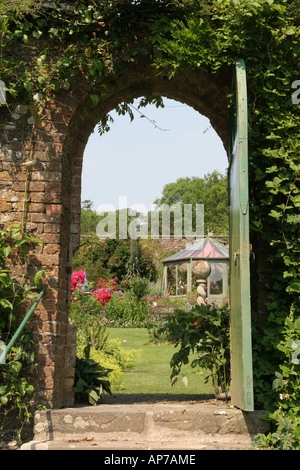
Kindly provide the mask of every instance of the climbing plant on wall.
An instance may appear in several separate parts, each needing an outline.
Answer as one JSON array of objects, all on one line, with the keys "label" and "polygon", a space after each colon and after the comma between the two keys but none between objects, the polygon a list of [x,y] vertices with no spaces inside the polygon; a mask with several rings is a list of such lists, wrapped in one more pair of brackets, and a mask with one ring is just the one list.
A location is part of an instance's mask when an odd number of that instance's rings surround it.
[{"label": "climbing plant on wall", "polygon": [[[266,241],[269,267],[273,272],[268,285],[262,286],[268,293],[267,315],[262,319],[253,312],[254,364],[254,373],[256,401],[268,408],[268,401],[278,403],[278,412],[287,417],[289,409],[294,409],[293,416],[287,424],[296,430],[295,412],[299,409],[299,366],[300,312],[299,227],[300,217],[299,213],[300,201],[299,182],[300,174],[299,139],[300,133],[299,76],[299,2],[270,0],[257,2],[239,1],[225,1],[205,2],[201,9],[195,9],[192,16],[172,22],[170,38],[165,40],[158,46],[164,55],[156,60],[157,67],[168,67],[171,77],[180,67],[189,65],[196,69],[203,68],[212,73],[229,66],[236,57],[243,57],[246,63],[248,82],[249,120],[249,143],[251,203],[250,210],[251,236],[254,241],[257,233]],[[274,380],[274,397],[270,391],[275,372],[279,378]],[[279,416],[275,414],[279,427],[286,429]],[[297,438],[299,447],[299,432]]]},{"label": "climbing plant on wall", "polygon": [[[251,240],[255,249],[256,236],[264,240],[265,252],[271,275],[268,285],[263,286],[269,298],[263,317],[259,308],[253,309],[254,365],[255,395],[259,406],[274,402],[271,385],[276,373],[282,375],[285,387],[291,387],[289,406],[299,406],[299,363],[297,346],[299,339],[300,290],[299,235],[300,180],[299,135],[300,126],[299,81],[299,25],[300,15],[299,1],[283,0],[168,0],[105,1],[79,0],[68,3],[27,0],[3,3],[0,7],[1,55],[1,79],[6,82],[8,108],[16,98],[29,101],[35,122],[43,119],[43,108],[49,99],[62,89],[68,89],[76,79],[85,78],[92,84],[90,98],[95,107],[107,92],[109,83],[144,62],[166,72],[171,80],[183,67],[195,73],[199,70],[212,74],[224,71],[231,75],[236,58],[241,57],[245,60],[247,72],[249,113],[249,156]],[[144,105],[150,102],[162,105],[158,98],[146,97],[139,104]],[[6,55],[6,46],[19,45],[15,55]],[[99,132],[109,129],[110,118],[106,115]],[[126,104],[120,104],[118,109],[121,114],[129,110]],[[18,56],[20,51],[24,52],[21,61]],[[256,287],[254,272],[252,284]],[[37,43],[39,53],[35,57]]]},{"label": "climbing plant on wall", "polygon": [[293,99],[295,83],[299,77],[299,3],[290,1],[221,1],[205,2],[200,10],[196,8],[197,2],[188,2],[196,7],[193,14],[184,19],[174,20],[170,27],[170,38],[165,40],[158,45],[164,56],[156,60],[157,67],[168,67],[172,76],[179,67],[188,65],[196,69],[204,67],[211,74],[233,63],[236,57],[244,57],[246,64],[248,81],[249,121],[249,150],[250,164],[251,212],[250,217],[252,236],[261,231],[265,240],[271,248],[269,261],[274,268],[273,285],[267,286],[271,300],[269,307],[271,324],[278,325],[284,322],[287,314],[296,318],[299,314],[299,239],[298,228],[300,220],[299,212],[300,200],[299,188],[300,168],[299,148],[300,114],[299,100]]}]

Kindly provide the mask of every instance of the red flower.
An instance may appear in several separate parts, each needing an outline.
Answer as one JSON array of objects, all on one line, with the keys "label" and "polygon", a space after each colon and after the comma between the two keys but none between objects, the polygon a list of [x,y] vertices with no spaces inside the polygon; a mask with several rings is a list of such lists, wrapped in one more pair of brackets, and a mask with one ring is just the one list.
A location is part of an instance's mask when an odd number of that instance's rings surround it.
[{"label": "red flower", "polygon": [[81,270],[77,272],[73,272],[71,278],[71,299],[72,297],[72,293],[75,291],[73,290],[77,290],[77,285],[80,280],[81,285],[82,284],[84,284],[85,276],[85,275],[84,271]]},{"label": "red flower", "polygon": [[193,326],[197,326],[197,323],[195,322],[194,321]]}]

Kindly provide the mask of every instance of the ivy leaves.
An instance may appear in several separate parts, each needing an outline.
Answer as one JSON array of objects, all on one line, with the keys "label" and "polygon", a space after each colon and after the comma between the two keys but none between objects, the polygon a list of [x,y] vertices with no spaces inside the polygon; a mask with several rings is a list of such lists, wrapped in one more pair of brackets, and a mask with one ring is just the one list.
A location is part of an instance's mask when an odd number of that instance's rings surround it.
[{"label": "ivy leaves", "polygon": [[[151,64],[171,77],[184,67],[194,70],[205,70],[211,73],[229,69],[239,56],[245,58],[248,81],[249,123],[249,140],[251,207],[250,221],[252,234],[258,231],[272,250],[268,262],[273,269],[268,289],[270,300],[268,307],[269,317],[264,319],[262,347],[258,356],[261,360],[263,349],[274,351],[277,347],[279,336],[287,334],[282,328],[292,306],[296,315],[300,316],[299,221],[300,189],[299,169],[299,150],[300,106],[292,101],[292,84],[299,79],[299,8],[296,2],[288,0],[277,1],[273,0],[175,0],[171,2],[121,1],[97,2],[85,0],[71,2],[71,6],[57,1],[49,3],[26,0],[0,4],[1,54],[1,79],[5,81],[10,99],[22,98],[32,101],[37,95],[39,107],[61,89],[70,87],[77,76],[84,76],[91,85],[90,98],[92,105],[97,107],[110,82],[142,63]],[[21,60],[6,55],[6,45],[19,44],[29,55]],[[274,370],[273,355],[264,361],[263,367],[269,378]],[[31,51],[37,43],[40,53],[30,69]],[[99,126],[100,132],[109,129],[110,119],[108,115]],[[118,106],[119,113],[126,111],[126,103]],[[1,256],[9,257],[9,248],[5,247]],[[287,329],[292,329],[292,324],[286,324]],[[0,282],[6,278],[4,272]]]},{"label": "ivy leaves", "polygon": [[[193,14],[170,22],[167,35],[157,42],[157,47],[162,53],[155,61],[157,67],[167,67],[172,77],[182,66],[195,70],[204,68],[212,72],[227,68],[240,56],[245,58],[248,81],[249,123],[249,144],[251,204],[250,220],[252,233],[259,231],[271,248],[267,262],[273,267],[268,292],[270,300],[268,304],[269,317],[265,319],[262,336],[263,347],[269,351],[276,349],[285,320],[291,308],[295,309],[295,315],[300,315],[300,278],[299,255],[300,251],[299,228],[300,171],[299,150],[300,107],[292,102],[292,84],[298,79],[299,35],[299,13],[296,2],[282,1],[215,0],[210,2],[201,2],[201,6],[196,7],[196,2],[190,2],[194,7]],[[274,371],[273,358],[266,358],[262,364],[263,351],[260,351],[260,362],[256,366],[258,371],[263,368],[271,375]],[[265,386],[256,380],[256,394],[260,396],[260,390]],[[295,325],[287,324],[285,334],[293,329]],[[285,349],[286,357],[282,365],[290,360],[289,352]],[[299,394],[299,379],[294,382]],[[279,358],[275,354],[274,363]]]},{"label": "ivy leaves", "polygon": [[[39,286],[45,271],[41,270],[36,273],[33,280],[34,286],[24,284],[25,274],[23,272],[24,278],[19,282],[12,278],[9,266],[20,256],[25,263],[24,272],[26,269],[26,259],[28,255],[30,247],[34,244],[41,243],[38,239],[32,237],[22,231],[20,226],[15,224],[0,230],[0,349],[1,353],[6,349],[6,345],[17,329],[18,325],[16,317],[16,311],[25,299],[37,298],[34,290]],[[34,390],[33,386],[29,383],[28,375],[32,373],[34,369],[34,345],[31,332],[26,332],[19,335],[17,344],[16,342],[6,356],[5,361],[0,367],[0,409],[4,410],[3,417],[11,410],[17,410],[20,421],[22,422],[31,416],[29,409],[29,403]],[[2,422],[0,428],[2,431]]]}]

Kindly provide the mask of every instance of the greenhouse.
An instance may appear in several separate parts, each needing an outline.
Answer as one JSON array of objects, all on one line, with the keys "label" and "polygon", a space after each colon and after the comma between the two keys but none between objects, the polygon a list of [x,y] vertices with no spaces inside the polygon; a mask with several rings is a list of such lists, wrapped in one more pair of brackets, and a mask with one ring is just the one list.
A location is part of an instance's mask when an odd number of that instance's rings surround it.
[{"label": "greenhouse", "polygon": [[205,289],[206,293],[206,302],[221,305],[228,296],[228,286],[229,249],[227,245],[227,237],[222,237],[222,241],[208,237],[202,238],[189,246],[185,249],[163,260],[164,269],[163,276],[163,284],[166,291],[170,290],[170,278],[174,279],[173,284],[175,287],[175,295],[183,295],[192,292],[192,287],[201,282]]}]

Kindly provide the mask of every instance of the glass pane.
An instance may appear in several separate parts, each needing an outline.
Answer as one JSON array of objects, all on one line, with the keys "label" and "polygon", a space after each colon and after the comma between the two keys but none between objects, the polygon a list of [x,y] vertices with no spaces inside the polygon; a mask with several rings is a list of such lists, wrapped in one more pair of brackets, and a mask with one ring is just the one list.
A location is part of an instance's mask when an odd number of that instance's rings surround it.
[{"label": "glass pane", "polygon": [[210,278],[210,294],[219,295],[223,294],[223,265],[220,263],[211,263],[211,274],[209,280]]}]

